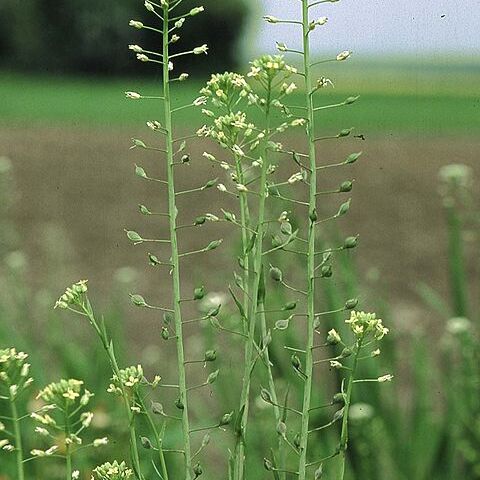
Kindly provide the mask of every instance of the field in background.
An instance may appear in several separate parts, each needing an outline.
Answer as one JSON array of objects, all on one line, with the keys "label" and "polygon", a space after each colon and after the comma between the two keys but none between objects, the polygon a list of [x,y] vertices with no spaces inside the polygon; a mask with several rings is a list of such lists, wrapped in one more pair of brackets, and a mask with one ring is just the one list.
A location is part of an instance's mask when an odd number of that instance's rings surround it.
[{"label": "field in background", "polygon": [[[480,123],[478,89],[480,82],[480,69],[477,63],[460,64],[454,69],[437,64],[421,64],[409,62],[386,63],[370,62],[361,63],[354,58],[349,62],[328,64],[317,74],[327,76],[335,83],[335,87],[324,90],[317,98],[318,105],[340,101],[351,95],[362,95],[360,100],[353,108],[330,110],[323,113],[328,128],[334,130],[355,125],[359,133],[396,135],[403,134],[437,136],[474,135],[480,133]],[[132,79],[109,80],[55,77],[30,77],[0,73],[0,89],[2,96],[0,103],[0,125],[17,125],[22,127],[49,124],[71,128],[79,125],[100,126],[139,125],[149,118],[158,118],[160,114],[154,102],[137,102],[127,101],[122,93],[126,90],[132,90],[147,94],[159,94],[159,85],[152,80]],[[180,104],[188,103],[197,94],[203,84],[196,79],[180,86],[176,101]],[[186,121],[194,111],[194,120],[201,121],[199,108],[178,114]],[[291,95],[291,103],[295,104],[295,95]]]}]

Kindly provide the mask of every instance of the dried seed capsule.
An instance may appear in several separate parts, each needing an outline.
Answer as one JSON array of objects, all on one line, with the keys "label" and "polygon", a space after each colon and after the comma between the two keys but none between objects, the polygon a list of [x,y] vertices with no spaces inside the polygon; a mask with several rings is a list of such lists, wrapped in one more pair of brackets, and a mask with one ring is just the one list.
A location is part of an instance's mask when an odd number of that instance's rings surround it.
[{"label": "dried seed capsule", "polygon": [[281,282],[282,280],[282,272],[279,268],[271,266],[269,271],[270,277],[274,280],[278,282]]}]

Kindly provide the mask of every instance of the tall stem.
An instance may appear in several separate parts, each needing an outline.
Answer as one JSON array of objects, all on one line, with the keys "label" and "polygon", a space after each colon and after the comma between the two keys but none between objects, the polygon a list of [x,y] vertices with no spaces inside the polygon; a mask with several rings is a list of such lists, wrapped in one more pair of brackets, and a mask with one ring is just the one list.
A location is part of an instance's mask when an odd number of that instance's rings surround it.
[{"label": "tall stem", "polygon": [[24,474],[23,455],[23,446],[18,416],[18,412],[16,404],[16,400],[11,396],[10,399],[12,418],[14,433],[16,454],[17,474],[18,480],[24,480],[25,476]]},{"label": "tall stem", "polygon": [[182,422],[183,442],[185,453],[184,480],[191,480],[192,462],[188,405],[183,338],[182,318],[181,309],[180,272],[176,222],[177,212],[175,195],[173,139],[169,68],[169,40],[168,36],[169,24],[169,8],[167,3],[163,10],[164,23],[163,28],[163,78],[166,138],[167,162],[168,202],[170,239],[171,245],[172,278],[173,286],[173,304],[176,340],[177,352],[177,362],[179,381],[179,398],[182,405]]},{"label": "tall stem", "polygon": [[359,340],[356,346],[352,368],[349,378],[345,395],[345,402],[342,423],[340,443],[339,447],[340,449],[340,470],[338,480],[342,480],[344,479],[346,464],[346,454],[348,443],[348,419],[351,402],[353,386],[357,366],[358,362],[358,358],[363,340]]},{"label": "tall stem", "polygon": [[315,228],[317,184],[316,179],[316,156],[314,139],[315,139],[314,107],[313,102],[310,50],[308,0],[302,0],[303,43],[305,83],[308,118],[307,130],[309,147],[310,187],[309,194],[309,220],[308,243],[307,272],[308,281],[307,294],[307,333],[305,375],[301,428],[299,474],[299,480],[305,480],[307,476],[307,456],[312,386],[313,380],[313,358],[315,303]]},{"label": "tall stem", "polygon": [[[72,460],[71,445],[70,443],[66,443],[65,451],[66,469],[65,476],[66,480],[71,480],[72,476]],[[70,424],[70,416],[67,405],[65,405],[65,436],[66,440],[70,440],[71,429]]]},{"label": "tall stem", "polygon": [[240,413],[242,417],[240,421],[240,432],[236,433],[238,434],[235,452],[235,465],[234,480],[242,480],[245,478],[245,439],[246,435],[249,411],[249,405],[251,378],[254,365],[253,358],[256,325],[258,306],[258,298],[260,287],[262,265],[263,243],[265,219],[265,208],[267,193],[266,183],[268,166],[268,151],[267,146],[270,135],[270,114],[271,92],[271,84],[269,84],[267,94],[266,115],[265,124],[266,136],[259,187],[259,197],[258,224],[256,232],[256,240],[251,268],[251,278],[250,299],[248,313],[248,337],[246,342],[245,355],[244,373],[240,403]]},{"label": "tall stem", "polygon": [[[138,480],[144,480],[143,474],[141,472],[141,468],[137,442],[134,413],[132,412],[130,403],[128,397],[128,393],[122,383],[119,384],[122,391],[122,397],[124,401],[126,415],[128,419],[131,456],[132,465],[136,476]],[[82,309],[87,316],[90,323],[98,335],[107,354],[113,371],[116,377],[120,379],[120,371],[112,343],[108,339],[105,329],[100,328],[94,314],[93,310],[89,301],[87,300],[86,304],[82,304]]]}]

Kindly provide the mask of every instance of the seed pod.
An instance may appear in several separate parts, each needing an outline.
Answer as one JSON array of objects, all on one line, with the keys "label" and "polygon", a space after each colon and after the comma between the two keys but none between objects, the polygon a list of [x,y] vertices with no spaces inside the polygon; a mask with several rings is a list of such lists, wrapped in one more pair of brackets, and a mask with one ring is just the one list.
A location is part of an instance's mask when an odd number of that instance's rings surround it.
[{"label": "seed pod", "polygon": [[353,153],[349,155],[346,159],[344,163],[347,164],[355,163],[362,154],[362,152],[356,152],[358,153]]},{"label": "seed pod", "polygon": [[153,447],[151,441],[146,437],[142,437],[140,438],[142,446],[142,447],[146,449],[152,449]]},{"label": "seed pod", "polygon": [[292,233],[292,228],[291,224],[287,221],[285,221],[281,223],[280,228],[281,232],[285,235],[291,235]]},{"label": "seed pod", "polygon": [[207,251],[213,250],[219,247],[221,244],[223,240],[219,239],[221,240],[215,240],[209,243],[208,246],[204,249]]},{"label": "seed pod", "polygon": [[282,238],[278,235],[274,235],[272,238],[272,247],[275,248],[280,247],[284,242]]},{"label": "seed pod", "polygon": [[272,463],[269,459],[265,458],[264,459],[264,468],[268,471],[273,471],[274,468]]},{"label": "seed pod", "polygon": [[297,302],[296,301],[292,301],[287,303],[282,307],[282,310],[287,311],[294,310],[296,308],[297,304]]},{"label": "seed pod", "polygon": [[286,425],[283,421],[279,421],[276,428],[277,433],[282,437],[286,437],[287,430],[287,426]]},{"label": "seed pod", "polygon": [[345,181],[341,183],[339,190],[343,193],[349,192],[351,191],[353,187],[353,183],[350,181]]},{"label": "seed pod", "polygon": [[314,480],[320,480],[322,478],[323,474],[323,464],[319,464],[321,465],[315,470],[314,475]]},{"label": "seed pod", "polygon": [[341,338],[337,331],[335,329],[331,329],[328,333],[327,335],[327,339],[326,340],[329,345],[336,345],[341,342]]},{"label": "seed pod", "polygon": [[342,351],[340,356],[342,357],[340,358],[346,358],[350,357],[353,353],[351,349],[347,347],[345,347]]},{"label": "seed pod", "polygon": [[351,249],[355,248],[358,244],[358,237],[354,237],[350,236],[352,237],[347,237],[344,241],[344,248],[347,249]]},{"label": "seed pod", "polygon": [[207,383],[209,384],[213,384],[217,379],[219,374],[219,370],[217,368],[217,370],[209,374],[209,375],[207,378]]},{"label": "seed pod", "polygon": [[194,289],[194,300],[200,300],[204,298],[205,296],[205,288],[206,287],[202,286]]},{"label": "seed pod", "polygon": [[201,188],[206,189],[213,187],[216,183],[218,179],[213,179],[209,181]]},{"label": "seed pod", "polygon": [[349,210],[350,209],[351,199],[349,199],[349,200],[341,205],[337,214],[339,216],[345,215]]},{"label": "seed pod", "polygon": [[163,327],[161,333],[162,338],[165,340],[169,340],[170,336],[169,334],[169,330],[165,327]]},{"label": "seed pod", "polygon": [[193,470],[194,476],[195,474],[195,479],[202,475],[203,471],[202,467],[201,467],[200,463],[198,463],[194,466]]},{"label": "seed pod", "polygon": [[351,128],[349,129],[343,129],[339,132],[338,137],[344,137],[349,136],[353,129]]},{"label": "seed pod", "polygon": [[300,449],[301,443],[301,437],[300,433],[297,433],[294,438],[293,441],[294,446],[298,449]]},{"label": "seed pod", "polygon": [[178,398],[175,402],[175,406],[180,410],[183,410],[184,409],[184,405],[182,400],[180,399],[182,398]]},{"label": "seed pod", "polygon": [[133,305],[141,307],[143,307],[147,306],[147,304],[145,300],[142,295],[136,294],[130,294],[130,298]]},{"label": "seed pod", "polygon": [[315,207],[310,211],[309,216],[309,218],[311,222],[315,222],[319,219],[318,218],[317,212]]},{"label": "seed pod", "polygon": [[345,394],[340,392],[338,392],[333,396],[332,403],[342,405],[344,405],[346,401]]},{"label": "seed pod", "polygon": [[302,365],[300,360],[298,356],[294,354],[291,357],[291,363],[293,367],[297,370],[301,369]]},{"label": "seed pod", "polygon": [[352,97],[348,97],[344,102],[345,105],[349,105],[352,104],[358,100],[359,96],[350,96]]},{"label": "seed pod", "polygon": [[135,231],[128,231],[127,229],[126,234],[128,239],[135,243],[139,243],[143,242],[143,238]]},{"label": "seed pod", "polygon": [[161,403],[157,402],[153,402],[151,403],[151,407],[152,413],[153,413],[157,415],[164,415],[164,411],[163,406]]},{"label": "seed pod", "polygon": [[147,147],[145,143],[142,140],[138,139],[132,138],[132,147],[130,148],[134,148],[137,147],[146,149]]},{"label": "seed pod", "polygon": [[147,253],[149,261],[152,266],[156,266],[160,264],[161,263],[157,256],[154,255],[150,253]]},{"label": "seed pod", "polygon": [[229,221],[230,222],[235,222],[236,220],[236,218],[234,214],[230,212],[226,211],[223,211],[225,220]]},{"label": "seed pod", "polygon": [[219,306],[214,307],[208,311],[206,316],[209,317],[215,317],[219,314],[221,307],[221,305],[217,305]]},{"label": "seed pod", "polygon": [[194,224],[196,226],[203,225],[206,221],[206,217],[204,216],[200,216],[195,219]]},{"label": "seed pod", "polygon": [[325,265],[321,267],[321,272],[320,276],[324,278],[330,278],[333,274],[332,266],[330,265]]},{"label": "seed pod", "polygon": [[140,204],[139,207],[139,211],[144,215],[151,215],[151,211],[144,205]]},{"label": "seed pod", "polygon": [[205,352],[205,356],[204,358],[205,362],[212,362],[216,360],[217,359],[217,355],[215,350],[209,350]]},{"label": "seed pod", "polygon": [[277,321],[276,321],[274,329],[277,330],[286,330],[289,326],[290,317],[286,319],[281,319]]},{"label": "seed pod", "polygon": [[281,282],[282,280],[282,272],[279,268],[271,266],[269,272],[270,276],[274,281]]},{"label": "seed pod", "polygon": [[346,300],[345,307],[347,310],[351,310],[355,308],[356,307],[358,303],[358,299],[357,298]]},{"label": "seed pod", "polygon": [[163,321],[165,324],[166,325],[170,325],[174,320],[174,316],[172,312],[165,312],[163,316]]},{"label": "seed pod", "polygon": [[344,415],[344,407],[337,411],[336,411],[333,417],[333,421],[336,421],[342,419]]},{"label": "seed pod", "polygon": [[232,412],[224,414],[221,419],[220,422],[220,426],[225,426],[230,424],[232,420],[234,414],[233,410]]},{"label": "seed pod", "polygon": [[272,404],[273,402],[270,392],[267,389],[263,388],[262,387],[260,394],[261,398],[267,403]]},{"label": "seed pod", "polygon": [[202,439],[201,445],[203,449],[205,447],[210,443],[210,437],[209,433],[206,433]]},{"label": "seed pod", "polygon": [[313,325],[314,329],[315,330],[319,328],[321,323],[321,318],[318,316],[317,315],[314,319]]}]

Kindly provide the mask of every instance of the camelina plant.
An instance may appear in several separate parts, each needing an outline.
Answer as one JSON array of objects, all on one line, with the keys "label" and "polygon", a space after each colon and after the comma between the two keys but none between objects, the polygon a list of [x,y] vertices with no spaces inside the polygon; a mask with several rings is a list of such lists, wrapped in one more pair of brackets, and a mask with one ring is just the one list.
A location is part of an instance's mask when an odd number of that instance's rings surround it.
[{"label": "camelina plant", "polygon": [[[393,378],[389,374],[376,378],[360,378],[358,363],[381,354],[377,344],[389,332],[375,314],[356,311],[357,299],[348,299],[334,310],[326,311],[319,306],[321,282],[328,282],[333,273],[335,256],[357,247],[358,236],[348,236],[340,245],[328,246],[318,240],[324,228],[349,212],[352,181],[346,180],[335,187],[328,186],[330,169],[346,169],[360,158],[360,151],[329,162],[320,148],[323,142],[349,140],[351,127],[331,134],[322,121],[323,134],[315,124],[324,110],[349,106],[358,99],[352,96],[336,104],[322,105],[322,92],[333,84],[316,70],[326,62],[343,63],[352,55],[348,50],[321,61],[312,59],[311,44],[328,19],[314,15],[319,6],[339,0],[297,0],[302,14],[297,20],[265,16],[270,25],[291,24],[301,32],[302,44],[298,50],[278,41],[279,55],[264,55],[252,61],[247,75],[229,72],[213,75],[197,97],[185,105],[174,105],[171,88],[188,80],[188,73],[177,73],[176,64],[178,57],[207,54],[207,44],[185,51],[177,50],[183,24],[205,10],[201,5],[182,13],[182,0],[146,0],[145,7],[156,26],[132,19],[130,27],[149,30],[161,39],[162,51],[149,51],[135,44],[129,46],[140,62],[158,65],[162,73],[162,91],[157,93],[125,92],[131,101],[157,101],[160,118],[146,122],[158,140],[133,139],[132,148],[155,153],[164,175],[151,175],[141,166],[135,165],[135,176],[166,191],[167,205],[159,212],[140,204],[140,213],[150,220],[164,221],[168,234],[161,238],[147,238],[134,230],[125,230],[133,245],[152,245],[156,253],[146,253],[149,264],[165,270],[172,284],[173,296],[169,305],[153,305],[138,293],[130,294],[133,305],[163,315],[160,337],[175,344],[176,359],[175,380],[167,384],[157,375],[147,381],[141,365],[122,367],[118,362],[113,342],[103,319],[96,316],[87,294],[87,281],[81,281],[68,288],[55,305],[85,317],[100,340],[111,364],[112,376],[108,391],[121,399],[129,441],[129,460],[108,462],[92,470],[92,478],[99,480],[159,478],[193,480],[203,475],[218,458],[218,454],[200,456],[210,441],[209,431],[231,425],[235,436],[224,452],[227,468],[223,478],[245,480],[262,467],[276,480],[323,478],[344,480],[349,433],[349,414],[354,386],[360,382],[386,382]],[[220,317],[221,305],[216,305],[197,318],[185,318],[183,302],[202,300],[206,293],[203,286],[186,295],[181,282],[182,262],[190,256],[216,250],[223,241],[214,239],[192,251],[180,251],[178,237],[186,228],[222,221],[238,230],[238,266],[228,290],[238,314],[226,319]],[[232,375],[218,382],[229,382],[228,389],[238,389],[238,402],[213,413],[214,421],[198,425],[191,414],[198,401],[197,390],[215,383],[220,371],[214,368],[200,381],[190,384],[191,364],[213,365],[217,360],[217,350],[206,350],[202,358],[191,360],[186,344],[185,326],[194,327],[202,321],[240,341],[242,362],[239,386]],[[64,446],[32,451],[32,457],[59,456],[65,459],[65,479],[80,478],[72,463],[72,456],[82,443],[80,435],[90,424],[93,415],[84,411],[92,395],[79,380],[69,379],[48,385],[38,393],[45,406],[31,414],[38,423],[37,433],[55,439],[54,430],[61,430]],[[25,355],[12,350],[0,351],[0,375],[1,399],[10,402],[13,443],[0,439],[2,447],[17,453],[18,480],[25,478],[17,398],[31,383]],[[192,189],[178,190],[176,178],[190,159],[187,142],[193,137],[205,143],[204,161],[216,164],[227,177],[218,184],[216,178]],[[214,186],[231,201],[222,208],[180,224],[178,197],[211,190]],[[252,421],[266,418],[274,425],[274,439],[265,441],[263,467],[251,446]],[[191,134],[175,122],[177,112],[200,107],[206,124]],[[338,207],[329,213],[321,201],[326,195],[339,196]],[[344,325],[335,329],[329,322],[329,315],[348,312]],[[321,442],[326,428],[339,432],[334,445]],[[293,277],[283,273],[290,257],[298,259]],[[305,146],[289,147],[291,129]],[[108,441],[102,437],[86,444],[98,447]],[[221,148],[221,156],[209,152],[213,142]],[[164,403],[146,400],[152,393]],[[277,366],[281,363],[289,365],[287,374]],[[300,59],[289,64],[284,54]],[[257,396],[268,410],[258,408]]]}]

